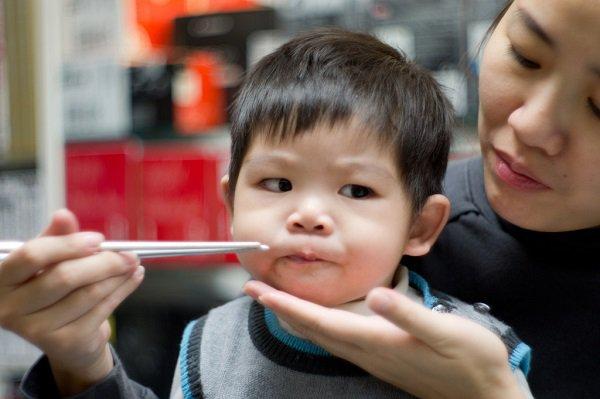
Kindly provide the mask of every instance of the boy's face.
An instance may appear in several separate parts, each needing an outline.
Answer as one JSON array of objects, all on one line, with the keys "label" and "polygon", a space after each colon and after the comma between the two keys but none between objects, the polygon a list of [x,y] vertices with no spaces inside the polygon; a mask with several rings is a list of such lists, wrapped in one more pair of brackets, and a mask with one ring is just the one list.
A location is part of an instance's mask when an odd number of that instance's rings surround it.
[{"label": "boy's face", "polygon": [[245,157],[236,186],[233,207],[233,239],[241,241],[259,241],[269,246],[271,250],[264,252],[251,252],[238,255],[243,266],[257,279],[296,296],[327,306],[334,306],[362,298],[375,286],[389,286],[404,250],[411,226],[411,205],[396,169],[392,152],[383,150],[363,133],[347,126],[319,126],[292,140],[277,144],[266,142],[262,135],[258,135]]}]

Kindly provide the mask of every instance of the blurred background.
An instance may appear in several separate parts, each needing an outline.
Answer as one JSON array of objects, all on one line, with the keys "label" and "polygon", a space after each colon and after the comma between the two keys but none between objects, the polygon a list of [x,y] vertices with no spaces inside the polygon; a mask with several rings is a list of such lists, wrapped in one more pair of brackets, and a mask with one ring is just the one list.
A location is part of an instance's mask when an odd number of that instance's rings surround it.
[{"label": "blurred background", "polygon": [[[77,214],[83,230],[96,230],[115,240],[228,240],[228,225],[218,183],[228,164],[228,107],[248,67],[297,33],[317,26],[337,26],[373,33],[433,72],[454,104],[457,120],[451,158],[461,158],[478,152],[476,133],[478,48],[486,30],[504,0],[105,0],[0,0],[0,238],[25,240],[36,235],[55,209],[66,206]],[[115,312],[113,342],[131,377],[153,389],[160,397],[167,397],[184,325],[214,307],[237,296],[248,275],[237,265],[234,255],[162,259],[146,263],[146,282]],[[0,328],[0,399],[19,398],[16,388],[25,371],[39,355],[39,350]]]}]

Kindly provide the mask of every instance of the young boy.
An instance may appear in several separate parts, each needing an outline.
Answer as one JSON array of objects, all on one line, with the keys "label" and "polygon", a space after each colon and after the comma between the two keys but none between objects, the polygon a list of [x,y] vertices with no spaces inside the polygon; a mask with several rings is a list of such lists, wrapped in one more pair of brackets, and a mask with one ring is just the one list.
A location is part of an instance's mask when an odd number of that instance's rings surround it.
[{"label": "young boy", "polygon": [[[426,254],[446,222],[450,204],[441,193],[441,182],[446,168],[452,124],[451,108],[431,76],[388,46],[367,35],[336,30],[320,30],[295,38],[261,61],[249,75],[234,105],[232,132],[232,157],[228,176],[221,181],[229,203],[234,240],[257,240],[271,247],[269,251],[239,254],[240,262],[255,279],[317,304],[368,314],[363,298],[376,286],[390,286],[438,312],[455,313],[475,320],[499,334],[507,346],[513,366],[527,371],[529,350],[506,325],[490,317],[482,304],[473,307],[429,288],[424,280],[399,264],[403,254],[415,256]],[[276,315],[247,296],[215,309],[186,328],[171,396],[175,397],[238,398],[409,397],[406,393],[371,376],[355,366],[324,351],[278,320]]]},{"label": "young boy", "polygon": [[[506,345],[515,374],[527,373],[529,349],[509,327],[488,315],[484,306],[471,306],[429,288],[425,281],[399,264],[403,254],[415,256],[426,254],[445,224],[449,210],[448,200],[439,193],[447,162],[452,124],[452,108],[431,76],[390,47],[367,35],[336,30],[317,30],[292,40],[258,63],[247,78],[234,105],[232,124],[232,157],[228,175],[221,182],[228,201],[234,240],[259,241],[270,246],[268,251],[239,254],[240,262],[256,279],[294,295],[325,306],[369,315],[363,299],[372,288],[383,286],[392,287],[435,311],[453,313],[475,320],[500,336]],[[242,297],[216,309],[186,327],[171,394],[172,398],[335,398],[339,397],[404,398],[410,395],[331,355],[279,321],[276,315],[249,297]],[[149,397],[150,393],[128,380],[118,362],[106,380],[77,397],[101,397],[106,391],[122,397]]]}]

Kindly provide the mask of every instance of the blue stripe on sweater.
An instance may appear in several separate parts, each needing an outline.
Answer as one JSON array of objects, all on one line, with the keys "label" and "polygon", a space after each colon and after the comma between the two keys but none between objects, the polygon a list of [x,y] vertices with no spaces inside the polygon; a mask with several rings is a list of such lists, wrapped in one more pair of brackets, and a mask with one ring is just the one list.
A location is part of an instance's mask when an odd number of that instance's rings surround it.
[{"label": "blue stripe on sweater", "polygon": [[181,344],[180,355],[179,360],[179,364],[181,376],[181,390],[182,390],[184,399],[196,399],[193,395],[189,381],[189,373],[187,365],[187,348],[188,350],[190,336],[195,325],[197,321],[196,320],[189,323],[185,328]]},{"label": "blue stripe on sweater", "polygon": [[267,327],[270,333],[282,343],[298,351],[314,355],[323,356],[331,356],[331,354],[322,348],[307,340],[298,337],[285,331],[281,326],[274,312],[267,308],[265,308],[264,314]]},{"label": "blue stripe on sweater", "polygon": [[527,376],[530,370],[531,358],[531,349],[528,345],[521,341],[513,350],[509,357],[509,362],[512,370],[518,367],[522,370],[525,376]]}]

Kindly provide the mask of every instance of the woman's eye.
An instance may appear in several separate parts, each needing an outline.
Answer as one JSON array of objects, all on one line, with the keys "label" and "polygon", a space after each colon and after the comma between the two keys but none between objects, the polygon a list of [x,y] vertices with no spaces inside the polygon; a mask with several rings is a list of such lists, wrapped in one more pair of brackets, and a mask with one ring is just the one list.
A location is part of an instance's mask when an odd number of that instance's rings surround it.
[{"label": "woman's eye", "polygon": [[350,198],[355,198],[360,199],[369,197],[374,194],[373,190],[367,187],[359,185],[353,184],[349,184],[342,187],[340,191],[341,194]]},{"label": "woman's eye", "polygon": [[286,192],[292,190],[292,183],[288,179],[282,178],[269,178],[261,181],[260,184],[261,186],[270,191],[277,192]]},{"label": "woman's eye", "polygon": [[530,69],[540,69],[541,65],[523,56],[511,45],[509,51],[511,55],[519,64],[525,68]]},{"label": "woman's eye", "polygon": [[600,118],[600,108],[595,104],[591,98],[588,98],[588,104],[592,111],[596,117]]}]

